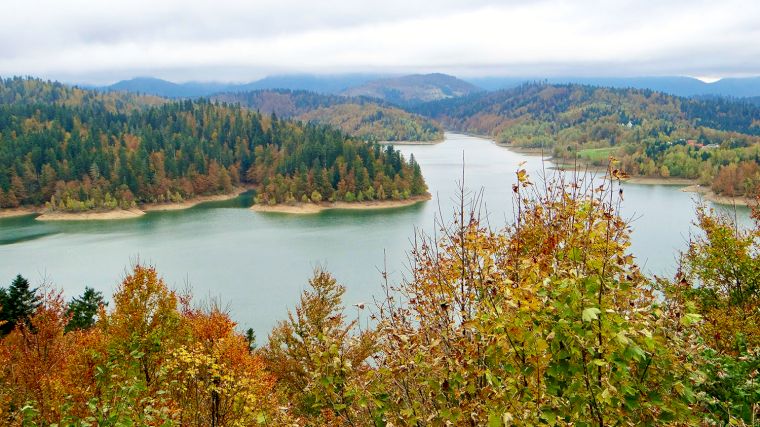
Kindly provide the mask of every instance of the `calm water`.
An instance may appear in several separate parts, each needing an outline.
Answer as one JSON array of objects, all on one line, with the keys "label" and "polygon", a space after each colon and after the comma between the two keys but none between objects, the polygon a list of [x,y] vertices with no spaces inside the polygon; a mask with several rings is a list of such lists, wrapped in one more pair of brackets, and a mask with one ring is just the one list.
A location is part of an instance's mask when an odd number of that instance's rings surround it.
[{"label": "calm water", "polygon": [[[330,211],[308,216],[256,213],[249,210],[250,196],[227,202],[205,204],[183,211],[149,213],[140,218],[120,221],[90,221],[71,223],[43,223],[30,216],[0,220],[0,284],[7,285],[18,272],[38,283],[44,280],[63,289],[68,297],[81,293],[85,286],[91,286],[110,296],[128,266],[136,259],[155,265],[168,283],[179,290],[191,286],[195,296],[220,298],[244,328],[254,327],[262,339],[274,323],[285,316],[287,308],[292,308],[315,266],[327,267],[348,288],[346,305],[371,301],[372,295],[379,295],[382,279],[378,270],[386,258],[391,281],[399,281],[406,272],[406,257],[416,228],[432,233],[434,220],[440,208],[446,218],[451,215],[464,154],[466,188],[484,191],[484,200],[492,225],[501,225],[512,214],[511,187],[518,164],[525,161],[528,171],[540,171],[542,159],[512,152],[484,139],[448,133],[444,142],[433,146],[399,146],[405,155],[413,154],[421,165],[433,196],[432,201],[405,208],[376,211]],[[670,186],[625,185],[624,217],[635,218],[632,251],[647,272],[655,274],[672,274],[676,250],[684,248],[693,216],[694,195]],[[742,209],[736,212],[741,222],[748,223],[748,210]]]}]

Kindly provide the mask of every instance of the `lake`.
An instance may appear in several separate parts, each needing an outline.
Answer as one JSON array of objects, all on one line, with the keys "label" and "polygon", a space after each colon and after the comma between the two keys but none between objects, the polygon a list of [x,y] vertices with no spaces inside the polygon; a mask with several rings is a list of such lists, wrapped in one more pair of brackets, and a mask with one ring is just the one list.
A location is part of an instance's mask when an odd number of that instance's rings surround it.
[{"label": "lake", "polygon": [[[293,306],[315,267],[325,267],[347,286],[346,305],[372,301],[372,295],[380,295],[382,279],[380,271],[386,260],[390,282],[398,282],[408,270],[406,259],[416,229],[432,234],[439,209],[445,219],[451,217],[465,158],[465,186],[473,191],[483,190],[483,200],[492,225],[499,226],[512,216],[511,187],[520,162],[536,179],[543,166],[540,157],[516,153],[482,138],[447,133],[444,142],[434,145],[406,145],[397,147],[407,156],[413,154],[420,164],[433,196],[431,201],[408,207],[374,211],[336,210],[303,216],[254,212],[246,208],[253,202],[249,195],[234,200],[204,204],[182,211],[150,212],[140,218],[117,221],[39,222],[28,216],[0,220],[0,284],[6,287],[19,272],[37,285],[44,281],[64,290],[67,298],[81,293],[85,286],[93,287],[109,297],[129,266],[136,260],[155,265],[168,284],[179,290],[191,287],[196,298],[218,298],[228,306],[234,319],[244,328],[253,327],[262,341],[277,320],[285,318],[287,310]],[[670,276],[674,271],[677,250],[685,248],[694,215],[695,194],[682,192],[677,186],[625,184],[622,216],[633,219],[632,250],[644,272]],[[749,209],[739,208],[734,212],[741,223],[749,224]]]}]

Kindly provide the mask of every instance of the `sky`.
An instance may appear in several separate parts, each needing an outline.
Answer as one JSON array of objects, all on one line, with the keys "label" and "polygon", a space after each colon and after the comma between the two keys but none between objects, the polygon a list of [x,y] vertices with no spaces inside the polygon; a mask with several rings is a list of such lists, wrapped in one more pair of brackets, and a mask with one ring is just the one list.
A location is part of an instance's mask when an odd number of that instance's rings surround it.
[{"label": "sky", "polygon": [[686,75],[709,79],[760,75],[760,0],[652,0],[630,1],[600,0],[389,0],[373,1],[351,0],[210,0],[3,0],[0,30],[0,76],[29,75],[76,83],[104,84],[137,76],[153,76],[175,81],[252,81],[267,75],[301,73],[324,74],[357,73],[388,74],[443,72],[465,77],[496,76],[637,76]]}]

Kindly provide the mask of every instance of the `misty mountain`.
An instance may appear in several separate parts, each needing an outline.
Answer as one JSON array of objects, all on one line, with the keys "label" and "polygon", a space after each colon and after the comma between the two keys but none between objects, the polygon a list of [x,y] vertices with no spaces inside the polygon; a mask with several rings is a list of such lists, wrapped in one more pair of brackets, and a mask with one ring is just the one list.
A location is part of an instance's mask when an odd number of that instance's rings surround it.
[{"label": "misty mountain", "polygon": [[375,80],[342,92],[343,95],[355,97],[362,96],[380,99],[395,104],[403,106],[413,105],[437,100],[461,97],[482,91],[479,87],[450,75],[436,73],[432,74],[419,74]]},{"label": "misty mountain", "polygon": [[229,90],[233,85],[225,83],[201,82],[191,82],[179,84],[157,78],[147,77],[140,77],[121,81],[109,86],[98,88],[107,91],[120,91],[153,95],[169,98],[191,98],[205,96],[214,93]]},{"label": "misty mountain", "polygon": [[545,82],[551,84],[577,84],[603,87],[620,88],[647,89],[684,97],[711,95],[730,97],[751,97],[760,96],[760,77],[742,78],[727,78],[711,83],[707,83],[695,78],[680,76],[664,76],[662,77],[556,77],[552,78],[530,77],[491,77],[471,78],[465,79],[471,83],[490,91],[514,88],[525,82]]},{"label": "misty mountain", "polygon": [[352,74],[330,75],[294,74],[270,76],[248,83],[197,82],[177,83],[150,77],[140,77],[122,81],[98,89],[108,91],[120,91],[161,96],[168,98],[189,98],[204,97],[223,92],[242,92],[269,89],[305,90],[325,94],[342,94],[348,96],[367,96],[404,106],[467,95],[484,89],[490,91],[514,88],[525,82],[540,82],[552,84],[577,84],[603,87],[620,88],[647,89],[683,97],[706,96],[718,96],[739,98],[748,97],[760,97],[760,77],[742,78],[727,78],[711,83],[707,83],[692,77],[673,76],[655,77],[555,77],[551,78],[531,77],[474,77],[463,80],[452,76],[438,73],[434,74],[388,77],[376,74]]},{"label": "misty mountain", "polygon": [[295,74],[291,75],[281,75],[269,76],[257,81],[235,87],[232,91],[238,92],[256,90],[275,89],[302,90],[327,94],[338,94],[354,86],[359,86],[386,76],[377,74],[358,74],[324,75]]},{"label": "misty mountain", "polygon": [[105,91],[119,91],[155,95],[170,98],[190,98],[205,97],[213,94],[225,92],[242,92],[265,89],[275,89],[306,90],[319,93],[332,94],[337,94],[353,86],[361,85],[384,76],[373,74],[316,75],[300,74],[271,76],[248,83],[195,82],[177,83],[150,77],[141,77],[120,81],[112,85],[98,88]]},{"label": "misty mountain", "polygon": [[448,129],[492,136],[499,142],[518,142],[532,146],[544,142],[549,145],[559,138],[576,143],[580,141],[618,141],[622,134],[638,131],[637,140],[643,135],[655,137],[678,129],[690,131],[690,136],[699,135],[706,128],[720,133],[716,140],[728,140],[739,134],[760,136],[760,107],[741,99],[731,99],[724,97],[679,97],[647,89],[598,87],[589,85],[530,83],[509,89],[474,94],[469,96],[426,103],[413,107],[411,111],[438,121]]},{"label": "misty mountain", "polygon": [[298,90],[273,89],[242,92],[231,92],[212,95],[211,100],[233,104],[237,104],[264,114],[275,114],[281,118],[294,118],[298,120],[331,125],[353,136],[372,141],[435,141],[443,138],[443,131],[440,125],[429,119],[403,110],[375,99],[365,98],[355,98]]}]

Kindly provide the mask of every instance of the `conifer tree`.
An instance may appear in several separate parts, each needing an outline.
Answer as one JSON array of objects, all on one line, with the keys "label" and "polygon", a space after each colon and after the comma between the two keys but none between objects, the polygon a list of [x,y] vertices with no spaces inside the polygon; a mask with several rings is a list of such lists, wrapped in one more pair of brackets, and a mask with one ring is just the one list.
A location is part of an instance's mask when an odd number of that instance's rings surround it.
[{"label": "conifer tree", "polygon": [[66,326],[66,331],[81,329],[87,329],[91,327],[95,324],[95,317],[101,305],[105,305],[102,293],[96,291],[90,287],[86,287],[84,292],[81,297],[74,297],[68,306],[68,314],[71,318]]},{"label": "conifer tree", "polygon": [[36,288],[31,288],[29,281],[20,275],[17,275],[7,290],[4,288],[0,288],[0,321],[4,322],[0,327],[0,334],[4,336],[11,332],[20,321],[26,322],[34,312],[39,305],[39,298]]}]

